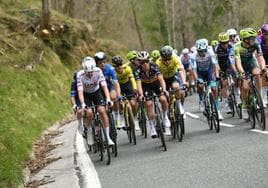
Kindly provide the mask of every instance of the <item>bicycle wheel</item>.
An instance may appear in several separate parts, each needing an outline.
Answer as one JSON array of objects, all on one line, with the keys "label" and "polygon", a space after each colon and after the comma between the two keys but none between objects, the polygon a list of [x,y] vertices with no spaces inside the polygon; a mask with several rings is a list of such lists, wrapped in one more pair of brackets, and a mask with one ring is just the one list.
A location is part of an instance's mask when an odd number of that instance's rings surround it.
[{"label": "bicycle wheel", "polygon": [[162,148],[163,146],[165,152],[167,149],[164,136],[163,131],[163,121],[161,117],[162,117],[161,114],[161,110],[160,112],[159,106],[156,106],[155,108],[156,112],[155,110],[156,119],[155,117],[156,121],[156,129],[158,136],[158,138],[159,136],[162,144]]},{"label": "bicycle wheel", "polygon": [[210,106],[212,114],[210,115],[212,115],[211,118],[211,127],[214,127],[216,131],[216,133],[219,133],[220,129],[219,121],[218,112],[216,106],[215,100],[213,98],[211,93],[209,97],[210,99],[210,105],[212,106]]},{"label": "bicycle wheel", "polygon": [[132,114],[131,107],[129,106],[126,107],[126,112],[128,115],[129,131],[130,138],[133,142],[134,145],[136,145],[136,140],[135,129],[135,125],[133,113]]},{"label": "bicycle wheel", "polygon": [[112,112],[107,112],[109,119],[110,124],[110,128],[109,135],[110,133],[110,138],[113,140],[114,144],[112,148],[112,152],[116,158],[117,156],[117,131],[115,125],[114,118]]},{"label": "bicycle wheel", "polygon": [[230,94],[228,98],[228,104],[231,110],[231,114],[233,118],[235,115],[235,98],[234,94]]},{"label": "bicycle wheel", "polygon": [[265,112],[264,110],[263,101],[258,90],[256,89],[254,89],[255,97],[256,95],[255,107],[256,111],[255,116],[256,114],[256,119],[262,131],[264,131],[266,128]]},{"label": "bicycle wheel", "polygon": [[139,123],[142,133],[142,135],[146,138],[147,138],[147,134],[146,119],[146,114],[144,104],[139,104],[141,105],[139,109],[138,115]]},{"label": "bicycle wheel", "polygon": [[211,130],[213,129],[212,122],[212,114],[210,106],[210,102],[207,96],[208,95],[204,96],[204,101],[203,99],[204,103],[204,110],[203,114],[206,116],[209,128]]},{"label": "bicycle wheel", "polygon": [[254,95],[252,91],[249,91],[247,103],[247,109],[249,117],[250,125],[251,123],[251,128],[254,129],[256,124],[256,118],[255,120],[256,114],[255,116],[256,111],[255,106],[255,93]]},{"label": "bicycle wheel", "polygon": [[103,121],[99,120],[98,123],[100,127],[101,130],[99,131],[101,135],[102,142],[101,143],[103,150],[104,151],[106,152],[107,158],[107,163],[105,164],[109,165],[111,161],[110,148],[108,142],[108,138],[102,122]]},{"label": "bicycle wheel", "polygon": [[183,137],[182,131],[183,121],[182,123],[183,119],[183,118],[180,112],[180,107],[178,99],[175,103],[174,110],[175,108],[175,115],[176,121],[175,119],[176,134],[177,138],[179,141],[180,142],[182,141]]}]

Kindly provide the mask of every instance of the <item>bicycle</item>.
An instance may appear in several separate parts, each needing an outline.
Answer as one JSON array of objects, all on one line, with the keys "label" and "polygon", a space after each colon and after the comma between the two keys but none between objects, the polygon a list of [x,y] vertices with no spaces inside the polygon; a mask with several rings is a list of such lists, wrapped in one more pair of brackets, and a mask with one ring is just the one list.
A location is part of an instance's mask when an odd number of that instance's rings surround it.
[{"label": "bicycle", "polygon": [[145,100],[153,100],[154,111],[156,124],[155,128],[157,133],[158,139],[160,136],[161,143],[164,150],[164,151],[168,151],[167,150],[165,139],[163,132],[164,127],[163,124],[163,115],[160,109],[159,104],[159,99],[158,99],[160,95],[162,94],[158,95],[154,93],[153,94],[152,96],[148,96],[147,92],[146,94],[145,92]]},{"label": "bicycle", "polygon": [[181,109],[180,100],[176,98],[176,97],[175,93],[182,89],[178,89],[174,90],[169,90],[170,95],[169,100],[169,113],[168,113],[170,121],[171,121],[171,127],[172,135],[175,140],[176,136],[180,143],[181,142],[183,138],[183,135],[185,131],[185,125],[183,115],[181,112]]},{"label": "bicycle", "polygon": [[141,129],[142,137],[143,135],[146,139],[147,137],[147,133],[146,118],[146,111],[144,101],[140,101],[139,103],[137,116],[139,121],[139,124]]},{"label": "bicycle", "polygon": [[[91,108],[93,112],[92,127],[91,125],[92,130],[93,140],[94,141],[92,146],[95,154],[96,153],[99,152],[100,154],[100,161],[104,161],[102,160],[107,157],[107,163],[105,164],[109,165],[111,161],[110,147],[108,144],[108,138],[102,121],[100,118],[99,114],[97,111],[97,107],[100,106],[104,106],[102,105],[94,105],[86,108]],[[105,157],[104,155],[105,151],[107,156]],[[91,146],[90,147],[91,149]]]},{"label": "bicycle", "polygon": [[123,113],[125,120],[125,129],[127,132],[129,143],[132,143],[132,141],[134,145],[136,145],[136,141],[135,126],[134,117],[131,106],[127,97],[129,97],[131,96],[123,96],[120,104],[123,105]]},{"label": "bicycle", "polygon": [[203,82],[199,84],[204,84],[204,94],[203,96],[204,110],[203,114],[207,117],[207,119],[210,131],[211,129],[212,131],[214,126],[216,133],[219,133],[220,129],[218,113],[216,106],[216,103],[214,99],[213,98],[212,94],[211,87],[208,83],[209,82]]},{"label": "bicycle", "polygon": [[256,119],[259,125],[263,132],[266,128],[266,124],[265,113],[262,99],[258,89],[257,89],[254,77],[261,74],[246,74],[245,77],[245,79],[249,79],[249,88],[248,95],[246,103],[247,105],[247,109],[249,116],[249,120],[251,123],[251,128],[254,129],[256,124]]}]

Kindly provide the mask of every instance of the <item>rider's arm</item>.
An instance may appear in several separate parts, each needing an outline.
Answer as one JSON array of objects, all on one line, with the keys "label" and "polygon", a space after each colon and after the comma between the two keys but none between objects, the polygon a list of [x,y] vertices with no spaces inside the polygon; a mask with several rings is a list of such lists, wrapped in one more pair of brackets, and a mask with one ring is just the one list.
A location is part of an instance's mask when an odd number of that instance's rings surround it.
[{"label": "rider's arm", "polygon": [[230,64],[230,66],[232,70],[232,71],[236,73],[237,72],[235,64],[235,60],[234,51],[233,47],[231,47],[229,53],[228,60]]},{"label": "rider's arm", "polygon": [[110,94],[105,80],[104,80],[100,82],[100,84],[102,88],[105,95],[107,101],[110,101]]},{"label": "rider's arm", "polygon": [[244,73],[244,69],[243,69],[241,60],[239,51],[239,47],[237,47],[235,46],[234,52],[236,65],[237,67],[237,71],[238,69],[239,73]]},{"label": "rider's arm", "polygon": [[157,76],[159,83],[160,81],[160,86],[162,87],[163,91],[166,91],[166,84],[162,75],[163,74],[158,74],[158,76]]},{"label": "rider's arm", "polygon": [[118,97],[121,96],[121,92],[120,85],[117,78],[116,73],[113,67],[111,67],[110,72],[111,77],[113,81],[112,81],[117,95]]},{"label": "rider's arm", "polygon": [[137,86],[138,95],[141,96],[143,96],[143,88],[142,90],[141,80],[136,80]]},{"label": "rider's arm", "polygon": [[132,86],[134,90],[137,90],[137,87],[135,79],[132,71],[130,67],[128,65],[127,70],[129,74],[130,75],[128,75],[131,82]]},{"label": "rider's arm", "polygon": [[264,70],[265,68],[265,61],[263,57],[263,54],[260,43],[255,43],[256,49],[256,55],[255,53],[256,58],[261,70]]},{"label": "rider's arm", "polygon": [[177,56],[178,57],[177,60],[177,69],[181,76],[181,77],[184,85],[186,82],[186,74],[183,64],[181,62],[179,57]]},{"label": "rider's arm", "polygon": [[84,97],[84,93],[82,79],[82,75],[81,71],[77,73],[77,87],[78,95],[80,102],[82,105],[85,104]]}]

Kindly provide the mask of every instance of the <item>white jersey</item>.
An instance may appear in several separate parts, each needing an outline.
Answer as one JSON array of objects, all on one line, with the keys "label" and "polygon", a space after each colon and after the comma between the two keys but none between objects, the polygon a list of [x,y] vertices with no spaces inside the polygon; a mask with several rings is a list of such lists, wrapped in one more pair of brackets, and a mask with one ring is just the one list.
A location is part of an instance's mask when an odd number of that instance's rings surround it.
[{"label": "white jersey", "polygon": [[105,78],[101,69],[97,67],[95,68],[94,69],[93,74],[91,78],[90,78],[85,74],[84,70],[80,70],[77,74],[77,87],[78,91],[83,91],[87,93],[93,93],[95,92],[99,89],[100,85],[106,85],[106,83]]}]

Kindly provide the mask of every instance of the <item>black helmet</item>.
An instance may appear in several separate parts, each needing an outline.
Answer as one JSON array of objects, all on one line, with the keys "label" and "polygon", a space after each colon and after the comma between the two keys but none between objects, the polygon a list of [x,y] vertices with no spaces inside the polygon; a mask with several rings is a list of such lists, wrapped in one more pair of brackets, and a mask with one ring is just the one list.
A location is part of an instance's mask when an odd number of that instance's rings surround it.
[{"label": "black helmet", "polygon": [[106,56],[104,52],[97,52],[94,56],[94,58],[97,64],[99,62],[97,61],[101,61],[107,58],[106,57]]},{"label": "black helmet", "polygon": [[160,51],[160,54],[163,59],[171,58],[173,52],[173,48],[171,46],[167,45],[163,47],[162,47]]},{"label": "black helmet", "polygon": [[113,57],[112,58],[112,65],[115,66],[122,65],[123,63],[123,61],[121,57],[119,56],[115,56]]}]

